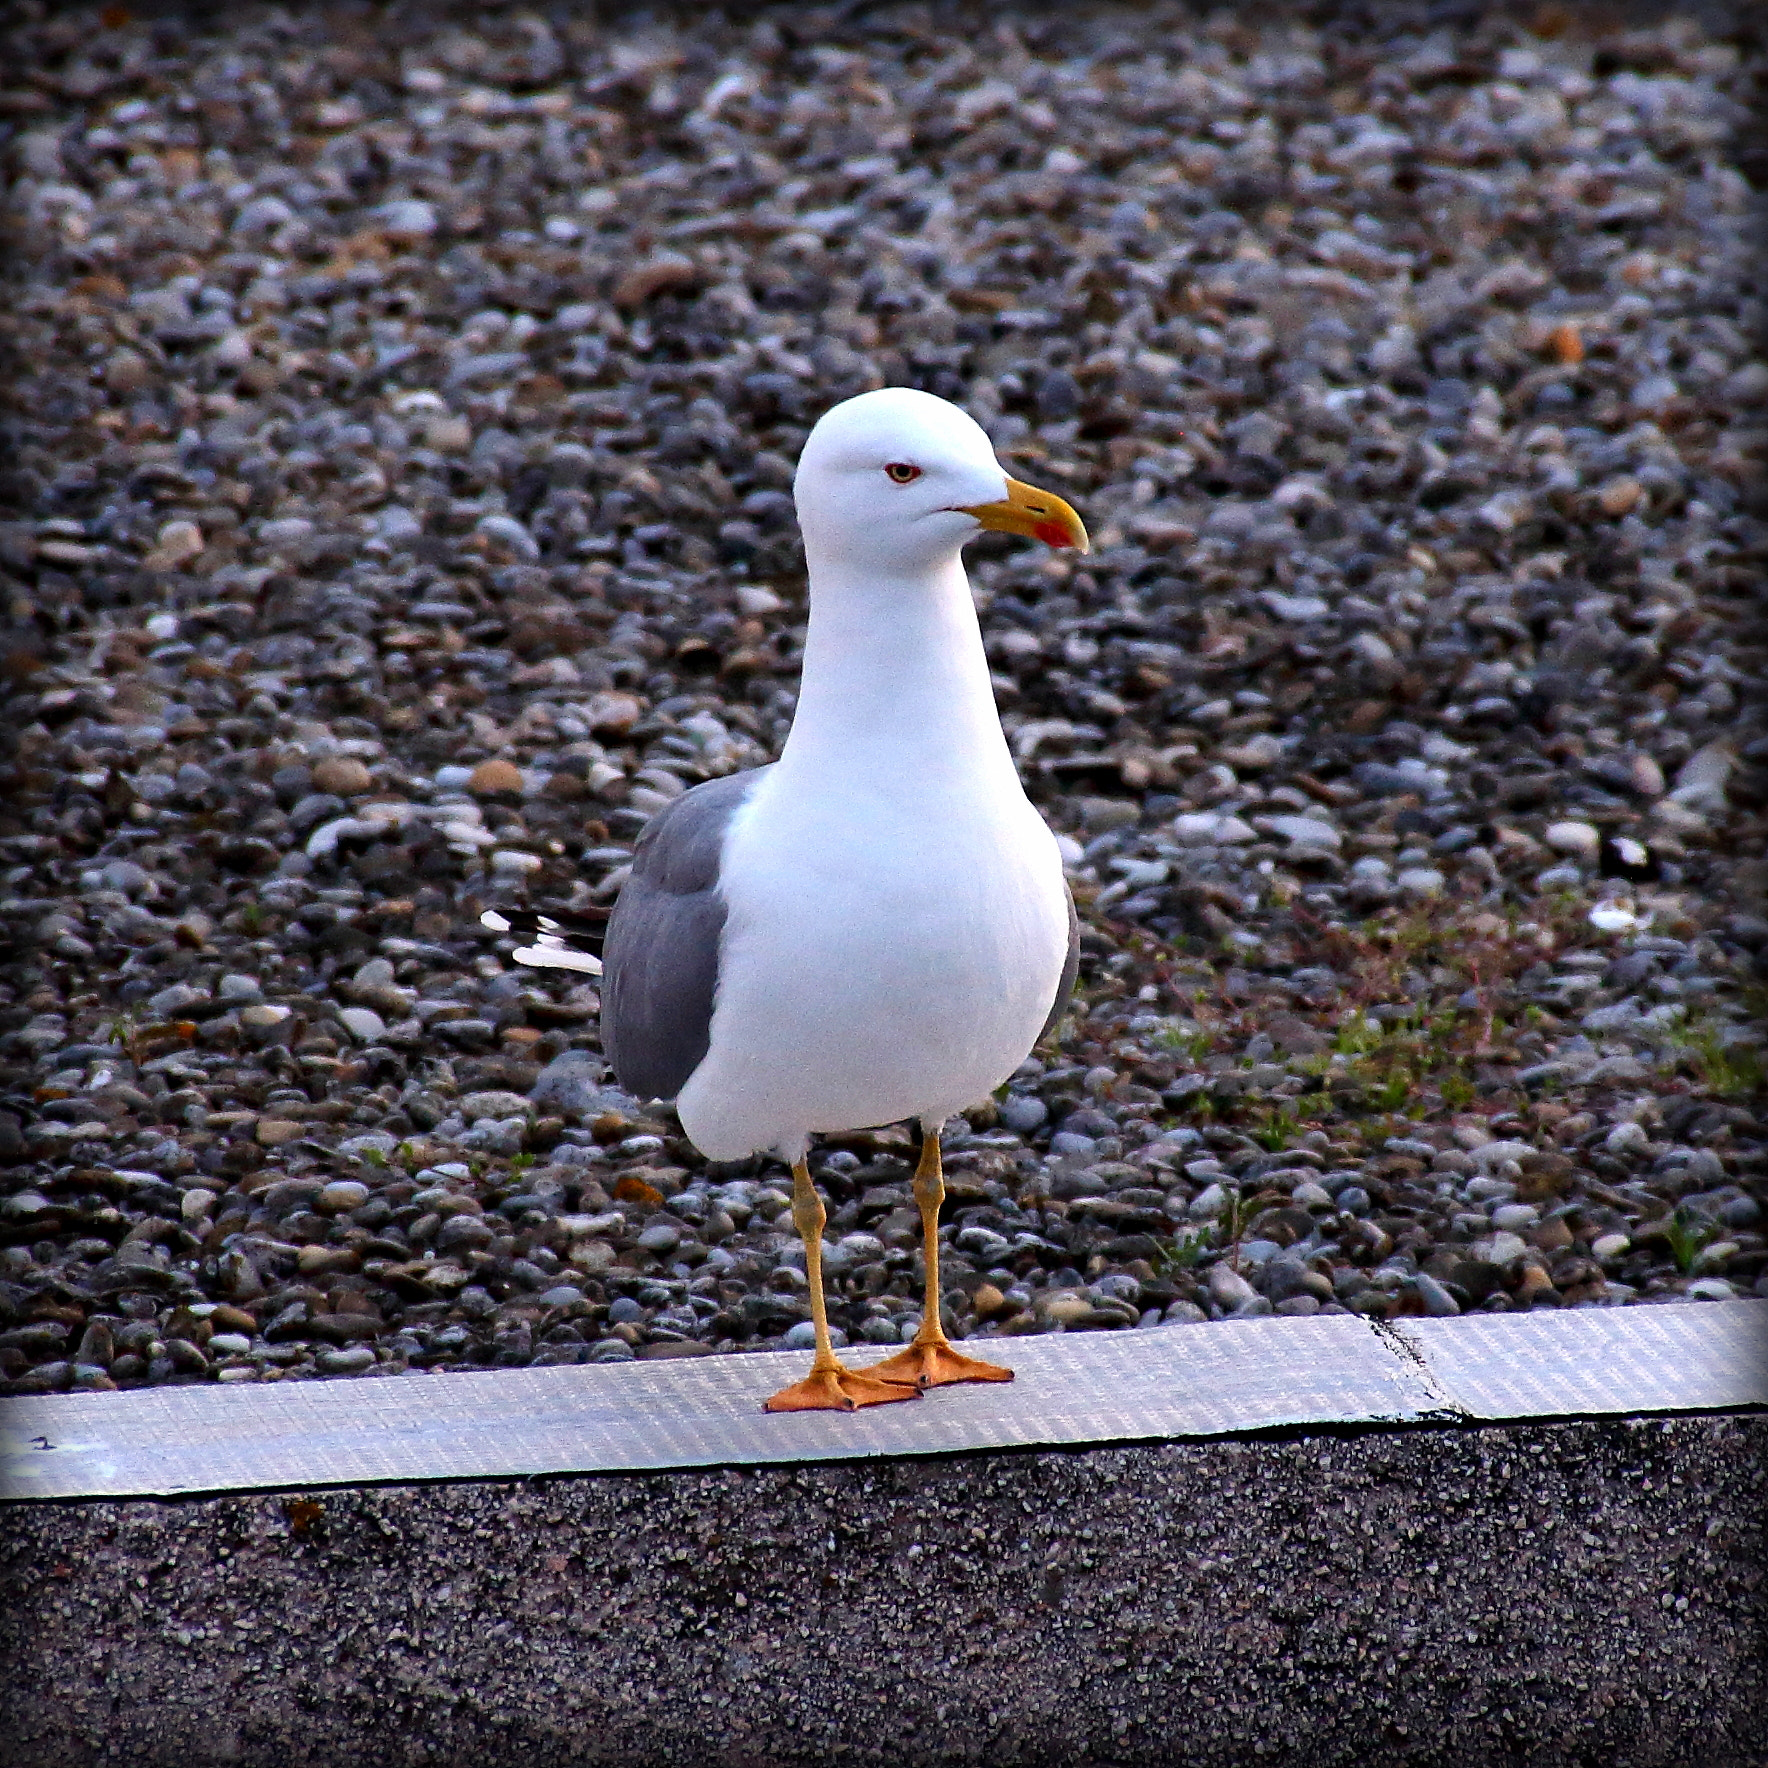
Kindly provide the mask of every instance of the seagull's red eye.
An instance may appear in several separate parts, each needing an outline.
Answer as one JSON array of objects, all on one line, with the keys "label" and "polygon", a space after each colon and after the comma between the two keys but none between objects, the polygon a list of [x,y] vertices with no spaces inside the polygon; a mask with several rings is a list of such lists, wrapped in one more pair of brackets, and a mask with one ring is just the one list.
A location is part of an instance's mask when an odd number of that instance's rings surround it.
[{"label": "seagull's red eye", "polygon": [[902,462],[886,464],[885,471],[893,482],[900,485],[905,485],[913,482],[922,476],[922,470],[913,464]]}]

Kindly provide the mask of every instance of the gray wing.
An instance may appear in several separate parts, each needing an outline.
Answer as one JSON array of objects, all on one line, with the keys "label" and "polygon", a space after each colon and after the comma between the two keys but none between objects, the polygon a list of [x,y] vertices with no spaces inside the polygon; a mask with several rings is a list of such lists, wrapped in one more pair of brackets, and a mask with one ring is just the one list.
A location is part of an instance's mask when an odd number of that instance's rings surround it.
[{"label": "gray wing", "polygon": [[1052,1008],[1038,1039],[1039,1043],[1055,1029],[1064,1011],[1077,979],[1080,953],[1078,917],[1071,888],[1064,884],[1067,898],[1069,935],[1066,959]]},{"label": "gray wing", "polygon": [[718,888],[720,856],[729,819],[768,769],[761,768],[707,782],[684,793],[650,821],[637,842],[631,873],[609,919],[603,951],[601,1031],[604,1051],[621,1087],[640,1098],[674,1098],[707,1053],[718,970],[719,942],[727,911]]}]

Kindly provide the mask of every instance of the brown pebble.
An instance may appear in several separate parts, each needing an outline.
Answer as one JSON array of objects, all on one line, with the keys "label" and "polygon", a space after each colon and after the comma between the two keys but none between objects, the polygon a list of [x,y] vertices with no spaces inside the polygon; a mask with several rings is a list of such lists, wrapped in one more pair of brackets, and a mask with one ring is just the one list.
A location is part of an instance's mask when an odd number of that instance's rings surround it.
[{"label": "brown pebble", "polygon": [[1547,351],[1556,362],[1568,367],[1581,363],[1584,358],[1584,348],[1580,330],[1576,322],[1567,320],[1554,327],[1547,337]]},{"label": "brown pebble", "polygon": [[1005,1295],[995,1284],[984,1282],[978,1286],[971,1298],[972,1307],[978,1318],[989,1319],[1006,1307]]},{"label": "brown pebble", "polygon": [[1542,1265],[1531,1262],[1524,1264],[1515,1289],[1519,1299],[1529,1299],[1537,1295],[1552,1291],[1554,1287],[1550,1276]]},{"label": "brown pebble", "polygon": [[1517,1187],[1517,1201],[1538,1204],[1566,1193],[1570,1188],[1576,1169],[1569,1157],[1552,1151],[1538,1151],[1523,1158],[1523,1172]]},{"label": "brown pebble", "polygon": [[615,692],[605,692],[596,694],[584,709],[585,721],[596,735],[623,735],[637,723],[644,710],[642,703],[632,695]]},{"label": "brown pebble", "polygon": [[1049,1320],[1072,1324],[1088,1317],[1093,1313],[1093,1306],[1086,1296],[1074,1291],[1065,1290],[1058,1293],[1045,1302],[1041,1296],[1035,1305],[1037,1313]]},{"label": "brown pebble", "polygon": [[1546,1252],[1553,1252],[1565,1249],[1573,1243],[1573,1235],[1563,1218],[1554,1217],[1540,1223],[1533,1231],[1530,1237],[1535,1247]]},{"label": "brown pebble", "polygon": [[135,392],[148,385],[154,377],[154,371],[140,353],[127,348],[114,351],[105,363],[105,385],[111,393],[121,395]]},{"label": "brown pebble", "polygon": [[360,1268],[360,1256],[354,1248],[308,1245],[302,1247],[297,1256],[297,1268],[304,1276],[340,1272],[354,1272]]},{"label": "brown pebble", "polygon": [[281,381],[283,372],[279,366],[261,358],[254,358],[239,370],[237,378],[240,385],[248,392],[259,395],[269,392]]},{"label": "brown pebble", "polygon": [[613,293],[615,302],[622,307],[637,307],[660,293],[689,286],[699,280],[699,270],[692,260],[676,254],[660,254],[633,266],[616,283]]},{"label": "brown pebble", "polygon": [[521,771],[513,762],[500,758],[493,758],[476,765],[468,782],[470,791],[476,794],[491,795],[520,793],[523,783]]},{"label": "brown pebble", "polygon": [[312,769],[315,789],[346,797],[366,792],[373,787],[373,779],[369,769],[361,760],[351,756],[331,756],[319,760]]},{"label": "brown pebble", "polygon": [[303,1132],[303,1126],[291,1120],[275,1118],[262,1118],[256,1126],[255,1136],[259,1145],[269,1147],[281,1146],[298,1138]]},{"label": "brown pebble", "polygon": [[1597,501],[1604,514],[1614,518],[1625,516],[1637,506],[1643,495],[1643,488],[1637,480],[1629,476],[1621,476],[1606,482],[1597,492]]}]

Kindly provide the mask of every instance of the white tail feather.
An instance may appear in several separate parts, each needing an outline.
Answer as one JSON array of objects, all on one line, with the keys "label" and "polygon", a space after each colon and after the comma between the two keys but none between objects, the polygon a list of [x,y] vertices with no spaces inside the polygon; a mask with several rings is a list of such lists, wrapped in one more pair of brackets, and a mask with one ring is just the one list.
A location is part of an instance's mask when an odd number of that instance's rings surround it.
[{"label": "white tail feather", "polygon": [[531,967],[554,968],[576,971],[591,975],[601,975],[603,967],[601,960],[593,954],[569,948],[561,943],[542,935],[542,941],[534,946],[514,949],[513,955],[518,962]]}]

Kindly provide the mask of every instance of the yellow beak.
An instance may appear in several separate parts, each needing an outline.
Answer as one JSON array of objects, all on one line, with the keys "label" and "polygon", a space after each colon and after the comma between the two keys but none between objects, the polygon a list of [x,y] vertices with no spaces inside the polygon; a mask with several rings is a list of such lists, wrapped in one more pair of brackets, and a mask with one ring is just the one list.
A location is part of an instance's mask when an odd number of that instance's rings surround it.
[{"label": "yellow beak", "polygon": [[1036,538],[1056,548],[1076,547],[1083,554],[1091,551],[1087,531],[1077,512],[1061,497],[1009,478],[1006,500],[958,508],[977,519],[983,528]]}]

